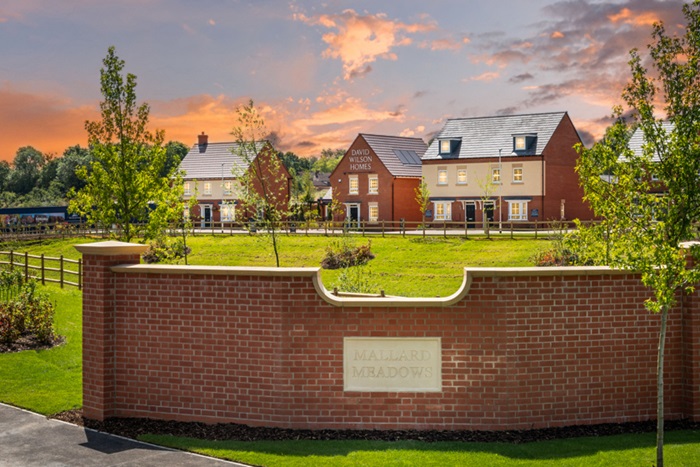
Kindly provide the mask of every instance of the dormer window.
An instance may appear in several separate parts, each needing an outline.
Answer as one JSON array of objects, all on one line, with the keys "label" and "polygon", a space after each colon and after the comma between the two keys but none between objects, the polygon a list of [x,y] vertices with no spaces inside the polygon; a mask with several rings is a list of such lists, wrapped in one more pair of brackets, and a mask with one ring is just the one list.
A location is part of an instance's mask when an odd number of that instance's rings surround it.
[{"label": "dormer window", "polygon": [[534,155],[536,152],[537,133],[528,133],[526,134],[517,134],[513,135],[513,152],[518,155]]},{"label": "dormer window", "polygon": [[451,141],[449,140],[440,140],[439,145],[440,143],[440,154],[450,154],[451,152]]},{"label": "dormer window", "polygon": [[439,143],[438,147],[439,155],[445,156],[454,154],[458,149],[461,139],[457,137],[454,138],[439,139]]}]

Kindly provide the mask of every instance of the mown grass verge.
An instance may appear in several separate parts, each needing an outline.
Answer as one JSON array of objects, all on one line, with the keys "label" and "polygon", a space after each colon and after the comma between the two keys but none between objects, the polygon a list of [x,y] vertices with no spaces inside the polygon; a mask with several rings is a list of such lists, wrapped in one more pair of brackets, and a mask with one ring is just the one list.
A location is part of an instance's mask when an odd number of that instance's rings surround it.
[{"label": "mown grass verge", "polygon": [[73,287],[61,289],[54,284],[41,289],[48,291],[51,300],[56,303],[56,308],[54,325],[56,334],[65,337],[65,342],[60,346],[45,350],[26,350],[21,352],[0,354],[0,401],[46,415],[81,407],[82,400],[82,296],[80,291]]},{"label": "mown grass verge", "polygon": [[[385,442],[381,441],[263,441],[257,442],[213,441],[150,435],[141,437],[144,441],[238,462],[268,467],[337,466],[379,465],[384,466],[512,466],[555,467],[628,466],[650,467],[655,459],[655,433],[644,434],[589,437],[518,444],[490,443],[439,442],[431,443],[416,441]],[[681,466],[700,465],[700,433],[692,431],[667,432],[665,448],[665,459],[668,465]]]}]

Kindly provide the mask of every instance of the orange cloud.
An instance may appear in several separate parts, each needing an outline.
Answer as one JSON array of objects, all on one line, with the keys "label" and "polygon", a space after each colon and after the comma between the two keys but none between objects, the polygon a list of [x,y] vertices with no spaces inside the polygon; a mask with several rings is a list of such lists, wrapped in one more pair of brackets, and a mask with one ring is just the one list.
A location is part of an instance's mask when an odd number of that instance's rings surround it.
[{"label": "orange cloud", "polygon": [[343,62],[344,79],[349,80],[356,76],[361,76],[371,71],[371,64],[379,58],[387,60],[396,60],[397,56],[392,50],[397,47],[410,45],[413,41],[407,34],[424,33],[435,29],[435,25],[431,23],[405,23],[388,19],[385,14],[367,15],[359,15],[353,10],[346,10],[342,13],[334,15],[321,15],[313,18],[300,14],[295,14],[294,18],[311,25],[318,25],[338,31],[324,34],[321,39],[329,46],[323,53],[323,57],[339,59]]},{"label": "orange cloud", "polygon": [[554,31],[551,35],[550,37],[554,39],[563,38],[566,36],[560,31]]},{"label": "orange cloud", "polygon": [[98,107],[78,106],[66,100],[50,95],[34,94],[5,85],[0,86],[0,126],[3,130],[3,136],[0,140],[0,159],[11,161],[20,147],[31,146],[45,153],[61,154],[67,147],[78,144],[85,146],[87,142],[87,136],[84,127],[85,120],[94,120],[99,113]]},{"label": "orange cloud", "polygon": [[649,26],[661,20],[656,13],[651,11],[634,13],[628,8],[622,8],[619,13],[610,15],[607,17],[611,22],[616,23],[620,22],[637,26]]}]

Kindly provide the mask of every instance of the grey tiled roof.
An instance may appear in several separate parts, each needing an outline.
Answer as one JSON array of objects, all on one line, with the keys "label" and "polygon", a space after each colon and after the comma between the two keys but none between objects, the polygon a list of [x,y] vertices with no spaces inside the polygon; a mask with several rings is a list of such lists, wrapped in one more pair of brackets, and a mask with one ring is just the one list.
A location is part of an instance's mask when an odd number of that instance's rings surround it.
[{"label": "grey tiled roof", "polygon": [[513,135],[537,134],[536,147],[526,154],[531,155],[540,155],[552,136],[557,127],[567,112],[555,112],[550,113],[448,119],[444,126],[423,156],[423,160],[437,160],[448,158],[439,154],[439,140],[449,138],[461,140],[455,152],[450,158],[463,158],[497,157],[501,148],[503,157],[513,156]]},{"label": "grey tiled roof", "polygon": [[[237,177],[246,170],[249,164],[254,158],[255,155],[250,155],[248,162],[236,152],[238,144],[234,142],[223,142],[219,143],[210,143],[203,145],[194,144],[182,161],[179,169],[185,172],[184,180],[203,179],[218,179],[223,177],[228,179]],[[262,148],[265,142],[260,142],[258,145],[258,151]]]},{"label": "grey tiled roof", "polygon": [[426,143],[421,138],[416,138],[376,135],[360,133],[360,135],[367,143],[379,158],[386,168],[393,176],[400,177],[404,176],[409,177],[421,177],[421,158],[427,149]]},{"label": "grey tiled roof", "polygon": [[[628,143],[628,147],[639,157],[642,153],[642,147],[644,143],[643,131],[638,127],[633,134],[630,139]],[[669,121],[664,121],[662,124],[662,129],[668,133],[672,131],[674,127],[673,123]],[[652,160],[656,162],[660,161],[658,154],[654,154]]]}]

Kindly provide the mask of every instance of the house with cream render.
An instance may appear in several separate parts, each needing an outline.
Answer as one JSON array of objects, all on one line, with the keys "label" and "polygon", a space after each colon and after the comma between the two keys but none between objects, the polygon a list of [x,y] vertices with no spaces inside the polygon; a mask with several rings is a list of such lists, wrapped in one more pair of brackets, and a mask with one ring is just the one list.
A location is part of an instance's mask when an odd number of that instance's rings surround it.
[{"label": "house with cream render", "polygon": [[[190,215],[196,219],[198,226],[208,227],[212,222],[216,224],[247,220],[253,214],[250,207],[243,206],[242,202],[240,176],[248,171],[258,168],[270,192],[274,193],[280,210],[285,210],[289,201],[292,177],[282,163],[270,164],[270,158],[279,156],[269,142],[263,141],[257,144],[257,153],[244,158],[239,152],[237,143],[231,142],[210,143],[207,136],[203,133],[198,136],[198,141],[183,159],[179,167],[183,174],[185,202],[196,196],[197,203]],[[251,177],[253,188],[261,193],[258,177]]]},{"label": "house with cream render", "polygon": [[575,167],[578,155],[574,147],[581,140],[567,112],[448,119],[422,158],[422,174],[430,192],[431,208],[426,216],[429,222],[465,222],[472,227],[481,226],[486,220],[494,223],[586,219],[593,219],[593,213],[583,199],[583,191],[579,184]]}]

